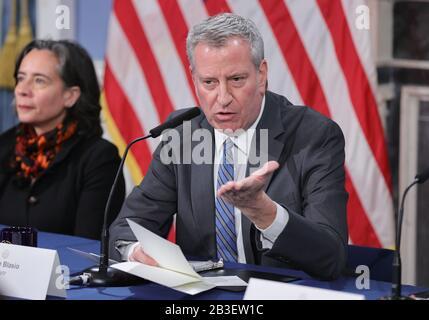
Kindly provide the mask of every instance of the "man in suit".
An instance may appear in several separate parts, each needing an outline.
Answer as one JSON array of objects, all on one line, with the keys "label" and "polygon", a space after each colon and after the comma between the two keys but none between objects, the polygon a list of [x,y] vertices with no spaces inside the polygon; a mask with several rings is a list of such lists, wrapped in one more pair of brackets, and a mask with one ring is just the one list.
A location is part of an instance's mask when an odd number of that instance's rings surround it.
[{"label": "man in suit", "polygon": [[[185,163],[178,161],[166,163],[164,155],[168,142],[163,141],[154,153],[151,165],[141,184],[134,189],[126,201],[118,217],[111,227],[111,253],[113,258],[156,265],[156,261],[144,253],[132,234],[125,218],[130,218],[153,232],[166,237],[176,212],[176,242],[188,256],[258,264],[270,266],[299,268],[314,276],[324,279],[338,278],[345,265],[348,235],[346,217],[347,192],[344,187],[344,139],[340,128],[331,120],[306,107],[292,105],[286,98],[267,90],[267,63],[264,59],[263,40],[255,25],[250,20],[228,13],[211,17],[190,29],[187,40],[187,52],[196,92],[203,113],[191,121],[191,133],[201,130],[209,131],[212,137],[203,141],[210,144],[207,150],[212,151],[209,163]],[[177,128],[182,148],[190,137],[183,125]],[[268,160],[252,168],[255,153]],[[197,142],[189,142],[193,156]]]}]

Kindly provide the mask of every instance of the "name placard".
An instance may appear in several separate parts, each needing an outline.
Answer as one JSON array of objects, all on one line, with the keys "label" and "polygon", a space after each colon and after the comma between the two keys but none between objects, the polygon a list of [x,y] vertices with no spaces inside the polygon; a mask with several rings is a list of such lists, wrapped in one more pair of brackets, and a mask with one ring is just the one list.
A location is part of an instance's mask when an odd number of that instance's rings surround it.
[{"label": "name placard", "polygon": [[25,299],[40,300],[45,300],[47,295],[65,298],[66,296],[64,281],[57,280],[63,280],[59,258],[57,252],[53,250],[31,247],[10,244],[0,243],[0,293],[5,296]]},{"label": "name placard", "polygon": [[244,300],[361,300],[366,299],[364,295],[319,288],[273,281],[254,278],[250,278],[244,297]]}]

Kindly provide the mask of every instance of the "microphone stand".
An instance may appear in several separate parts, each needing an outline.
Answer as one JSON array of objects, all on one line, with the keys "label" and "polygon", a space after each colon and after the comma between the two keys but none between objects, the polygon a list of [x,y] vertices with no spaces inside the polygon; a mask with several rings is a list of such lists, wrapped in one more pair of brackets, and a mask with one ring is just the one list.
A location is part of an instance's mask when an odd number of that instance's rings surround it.
[{"label": "microphone stand", "polygon": [[401,236],[403,216],[404,214],[404,205],[406,196],[408,192],[414,185],[419,184],[423,184],[429,177],[429,167],[425,171],[416,175],[414,180],[405,190],[402,197],[400,206],[397,218],[396,233],[396,248],[395,248],[392,266],[393,270],[392,275],[392,288],[391,295],[381,299],[388,300],[412,300],[412,298],[406,296],[402,296],[402,284],[401,273],[402,265],[400,253]]},{"label": "microphone stand", "polygon": [[397,224],[396,228],[397,230],[396,235],[395,248],[392,266],[392,283],[391,296],[384,297],[383,299],[388,300],[412,300],[411,298],[406,296],[402,296],[402,281],[401,277],[402,273],[402,264],[400,252],[401,237],[403,216],[404,214],[404,204],[406,196],[408,192],[415,184],[419,183],[419,180],[416,178],[405,190],[402,197],[401,201],[397,219]]},{"label": "microphone stand", "polygon": [[101,241],[99,265],[91,267],[83,271],[82,273],[75,282],[79,282],[86,286],[95,287],[128,286],[145,281],[144,279],[116,269],[109,266],[109,237],[108,218],[113,195],[116,190],[116,186],[120,176],[129,150],[132,145],[138,142],[146,139],[152,137],[152,133],[143,137],[139,137],[128,144],[125,150],[115,177],[105,208],[103,224],[103,232]]}]

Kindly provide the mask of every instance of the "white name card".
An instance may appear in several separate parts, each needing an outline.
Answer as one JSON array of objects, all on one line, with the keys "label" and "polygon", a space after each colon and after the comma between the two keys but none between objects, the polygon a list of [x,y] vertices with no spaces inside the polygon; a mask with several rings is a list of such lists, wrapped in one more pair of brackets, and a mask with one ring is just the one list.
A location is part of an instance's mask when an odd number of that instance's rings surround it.
[{"label": "white name card", "polygon": [[337,291],[306,286],[273,281],[254,278],[250,278],[244,297],[244,300],[364,300],[365,296],[363,295]]},{"label": "white name card", "polygon": [[65,298],[66,294],[59,258],[57,252],[53,250],[24,246],[10,244],[0,243],[0,291],[2,295],[11,297],[36,300],[45,300],[47,295]]}]

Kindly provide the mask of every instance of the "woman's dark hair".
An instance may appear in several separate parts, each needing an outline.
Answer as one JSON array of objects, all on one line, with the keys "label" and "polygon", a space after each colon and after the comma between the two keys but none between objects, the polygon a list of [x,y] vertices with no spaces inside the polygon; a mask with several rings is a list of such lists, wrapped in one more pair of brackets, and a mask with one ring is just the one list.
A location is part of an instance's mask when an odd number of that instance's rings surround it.
[{"label": "woman's dark hair", "polygon": [[67,109],[66,121],[73,120],[77,120],[79,131],[83,131],[87,135],[94,135],[101,136],[103,132],[100,121],[100,115],[101,107],[99,102],[100,98],[100,91],[93,63],[89,55],[85,49],[76,43],[65,40],[34,40],[26,45],[19,55],[16,62],[14,76],[17,80],[17,74],[22,61],[27,54],[34,49],[43,50],[48,50],[55,54],[59,62],[59,74],[64,82],[66,87],[78,86],[81,92],[80,96],[73,107]]}]

